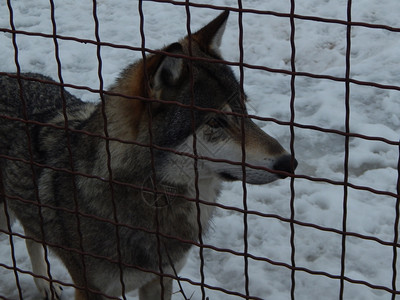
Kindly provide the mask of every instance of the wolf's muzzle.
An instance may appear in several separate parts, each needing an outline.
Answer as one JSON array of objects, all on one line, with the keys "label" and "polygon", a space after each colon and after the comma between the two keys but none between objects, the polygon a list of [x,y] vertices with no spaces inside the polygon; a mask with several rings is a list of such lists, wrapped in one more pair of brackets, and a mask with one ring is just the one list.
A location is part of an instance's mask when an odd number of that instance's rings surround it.
[{"label": "wolf's muzzle", "polygon": [[[292,156],[290,155],[285,155],[278,159],[278,161],[274,164],[273,168],[274,170],[279,171],[287,172],[288,173],[293,174],[298,164],[297,160],[295,158],[292,163]],[[281,173],[276,174],[281,178],[286,178],[287,176],[288,175]]]}]

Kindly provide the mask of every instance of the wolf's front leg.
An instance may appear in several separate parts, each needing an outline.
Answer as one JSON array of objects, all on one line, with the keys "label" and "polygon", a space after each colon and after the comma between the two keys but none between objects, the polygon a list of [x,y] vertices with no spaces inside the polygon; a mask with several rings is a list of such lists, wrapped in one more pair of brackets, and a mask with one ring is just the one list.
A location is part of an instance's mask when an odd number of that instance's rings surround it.
[{"label": "wolf's front leg", "polygon": [[139,299],[142,300],[148,300],[159,299],[170,300],[172,295],[172,279],[170,278],[163,278],[163,286],[164,294],[162,299],[161,295],[162,291],[160,280],[160,278],[158,277],[156,278],[140,288],[139,291]]},{"label": "wolf's front leg", "polygon": [[[32,267],[32,271],[35,275],[39,275],[44,277],[48,277],[47,270],[47,266],[45,260],[43,245],[35,242],[29,239],[26,239],[26,245],[31,261]],[[52,283],[47,280],[40,278],[35,277],[34,280],[37,287],[40,292],[44,298],[49,300],[54,299],[60,299],[62,290],[61,286],[55,283]]]}]

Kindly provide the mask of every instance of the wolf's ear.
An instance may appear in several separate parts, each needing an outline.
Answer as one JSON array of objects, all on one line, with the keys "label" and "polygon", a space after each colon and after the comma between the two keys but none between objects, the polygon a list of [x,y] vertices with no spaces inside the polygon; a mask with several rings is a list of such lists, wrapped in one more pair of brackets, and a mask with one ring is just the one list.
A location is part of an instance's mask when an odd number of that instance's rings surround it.
[{"label": "wolf's ear", "polygon": [[214,52],[219,54],[219,48],[221,44],[222,37],[225,29],[227,20],[230,12],[226,10],[222,13],[212,21],[198,31],[192,35],[192,38],[196,40],[199,44],[203,51],[210,52]]},{"label": "wolf's ear", "polygon": [[[182,72],[184,64],[183,60],[184,59],[166,55],[162,57],[160,62],[153,74],[151,74],[151,80],[150,85],[152,90],[156,93],[163,88],[167,86],[171,86],[176,85],[181,77]],[[173,54],[183,54],[183,49],[180,43],[174,43],[164,49],[164,51]]]}]

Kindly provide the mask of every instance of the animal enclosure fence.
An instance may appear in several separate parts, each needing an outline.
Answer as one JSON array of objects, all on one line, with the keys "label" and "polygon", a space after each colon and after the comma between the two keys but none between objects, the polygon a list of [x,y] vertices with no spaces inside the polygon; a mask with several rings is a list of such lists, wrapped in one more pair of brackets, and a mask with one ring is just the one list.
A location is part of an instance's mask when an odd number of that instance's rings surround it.
[{"label": "animal enclosure fence", "polygon": [[[78,219],[79,248],[65,248],[83,257],[92,257],[118,264],[121,272],[112,276],[119,276],[124,300],[133,295],[125,292],[126,279],[122,274],[122,268],[133,268],[175,280],[173,299],[307,299],[312,295],[353,299],[353,291],[378,299],[395,299],[400,294],[398,272],[400,265],[398,261],[400,206],[400,141],[378,130],[367,133],[350,114],[357,110],[369,93],[381,98],[389,113],[383,123],[395,132],[398,124],[400,86],[395,81],[381,80],[379,76],[364,76],[370,69],[360,69],[352,73],[353,60],[360,59],[353,51],[354,30],[384,33],[391,37],[400,35],[400,26],[383,23],[354,21],[353,16],[356,10],[351,0],[343,1],[346,10],[342,19],[296,12],[300,1],[288,0],[286,12],[253,6],[243,0],[226,7],[225,1],[217,1],[212,5],[203,1],[170,1],[166,0],[138,1],[136,9],[138,24],[134,33],[140,37],[137,45],[107,42],[101,38],[101,20],[98,15],[100,1],[93,1],[91,13],[94,39],[60,33],[55,0],[49,0],[46,10],[49,14],[50,32],[31,29],[18,29],[14,15],[18,2],[9,0],[0,6],[1,18],[8,19],[8,26],[0,25],[0,33],[6,37],[13,56],[0,58],[7,62],[9,71],[0,70],[0,75],[17,80],[21,88],[23,80],[51,85],[60,88],[63,105],[61,110],[64,123],[60,125],[28,119],[26,104],[28,100],[20,91],[21,109],[25,117],[19,118],[4,113],[0,114],[1,122],[16,122],[25,126],[35,125],[64,132],[68,140],[69,168],[63,168],[35,161],[29,135],[26,149],[29,159],[12,156],[0,149],[0,161],[13,161],[31,166],[36,201],[21,198],[5,190],[3,183],[5,174],[0,171],[0,198],[5,211],[6,227],[2,229],[4,249],[0,253],[0,270],[15,289],[0,283],[0,299],[35,299],[25,286],[33,286],[32,278],[41,278],[69,289],[88,290],[87,286],[76,285],[67,277],[61,280],[52,274],[54,261],[45,250],[47,276],[31,272],[28,265],[20,266],[20,241],[33,239],[11,227],[11,216],[7,208],[8,201],[21,201],[38,207],[38,219],[42,218],[41,210],[64,210]],[[230,66],[236,69],[242,96],[249,72],[257,72],[249,77],[255,82],[247,85],[259,85],[258,76],[286,78],[272,91],[275,96],[280,90],[287,98],[286,104],[269,116],[261,107],[264,103],[249,104],[254,112],[233,113],[237,118],[254,120],[260,124],[268,124],[284,134],[294,163],[294,156],[300,163],[295,175],[284,173],[289,179],[272,187],[271,196],[263,196],[270,190],[255,190],[244,183],[226,187],[220,198],[234,198],[234,204],[223,200],[215,203],[199,198],[198,167],[203,162],[225,163],[242,166],[244,179],[248,168],[255,168],[269,172],[281,173],[265,167],[246,164],[244,145],[242,160],[236,161],[197,155],[196,136],[191,147],[183,149],[166,148],[152,143],[145,144],[108,135],[108,117],[103,109],[104,134],[99,135],[87,130],[71,128],[67,113],[64,88],[76,93],[88,93],[98,96],[103,104],[106,96],[126,96],[107,91],[105,84],[104,51],[127,51],[146,61],[146,55],[153,54],[172,55],[148,46],[150,37],[144,26],[158,26],[147,22],[146,5],[159,9],[154,15],[163,9],[180,10],[184,19],[168,21],[175,23],[190,37],[200,24],[192,22],[197,10],[211,14],[229,10],[233,19],[237,20],[235,43],[238,49],[234,59],[199,58],[194,55],[176,55],[192,62],[199,61]],[[119,222],[112,186],[122,186],[141,191],[144,200],[154,206],[158,195],[163,195],[166,207],[171,199],[182,196],[177,190],[165,188],[161,192],[155,188],[151,177],[143,185],[127,182],[121,182],[113,178],[110,143],[128,144],[146,148],[150,150],[152,173],[158,172],[153,156],[153,151],[163,151],[186,159],[180,170],[193,178],[194,198],[184,197],[188,201],[194,202],[199,211],[201,205],[214,207],[217,217],[215,228],[209,235],[217,234],[216,238],[201,236],[201,212],[197,213],[199,232],[198,241],[194,242],[139,226]],[[121,249],[117,246],[116,260],[110,257],[100,257],[84,250],[84,238],[79,232],[82,217],[113,224],[117,241],[122,230],[137,230],[160,239],[170,239],[192,245],[187,271],[166,273],[129,265],[121,261]],[[86,214],[79,209],[74,191],[75,210],[40,203],[39,186],[35,175],[39,170],[48,170],[109,183],[113,213],[111,219]],[[309,72],[301,63],[302,52],[299,56],[297,34],[304,36],[302,22],[316,26],[337,27],[343,31],[341,52],[343,64],[331,73],[318,72],[317,66]],[[286,21],[288,52],[286,64],[270,66],[271,61],[261,58],[253,63],[246,54],[253,50],[246,47],[246,33],[259,28],[246,28],[255,17],[265,18],[262,24],[267,27],[269,18]],[[59,43],[69,43],[94,47],[95,80],[97,88],[84,84],[73,84],[64,79],[64,54]],[[104,140],[108,178],[78,171],[73,159],[74,150],[69,142],[74,134]],[[37,78],[23,72],[24,67],[33,72],[35,64],[25,67],[28,61],[20,59],[30,48],[24,42],[22,50],[19,41],[23,36],[52,42],[57,76],[56,83],[44,78]],[[342,120],[328,122],[329,126],[323,126],[325,121],[307,123],[307,116],[313,115],[313,121],[328,116],[314,104],[303,99],[304,89],[322,83],[341,87],[341,99],[336,99],[342,107]],[[163,103],[195,112],[205,109],[194,105],[148,98],[134,97],[132,101]],[[331,143],[321,150],[329,153],[313,160],[321,145],[313,138],[314,134],[326,142],[333,136]],[[395,186],[388,188],[375,185],[370,181],[376,174]],[[330,156],[329,151],[338,146],[334,143],[339,143],[342,150],[342,160],[335,162],[340,155]],[[368,146],[371,153],[364,161],[354,152]],[[284,209],[272,197],[281,197],[288,208]],[[46,246],[61,247],[47,241],[33,240]],[[324,172],[321,160],[325,160],[332,172]],[[365,100],[372,110],[377,108],[374,102]],[[316,219],[314,214],[326,215],[327,220]],[[207,108],[208,112],[221,113],[220,109]],[[31,280],[31,284],[20,281],[23,276]],[[8,252],[11,258],[8,262],[2,260]],[[383,203],[373,205],[364,198]],[[368,175],[369,168],[378,170],[372,175]],[[274,234],[265,229],[272,224]],[[225,234],[230,244],[220,240]],[[328,43],[323,50],[337,46]],[[336,199],[335,205],[323,199]],[[366,109],[367,119],[374,113]],[[222,225],[236,220],[239,224]],[[367,205],[358,211],[357,204]],[[329,249],[331,239],[335,249]],[[309,155],[310,148],[318,148]],[[256,225],[266,231],[254,229]],[[263,203],[254,206],[254,201]],[[247,138],[243,134],[241,143]],[[148,126],[152,128],[151,117]],[[273,206],[272,212],[267,208]]]}]

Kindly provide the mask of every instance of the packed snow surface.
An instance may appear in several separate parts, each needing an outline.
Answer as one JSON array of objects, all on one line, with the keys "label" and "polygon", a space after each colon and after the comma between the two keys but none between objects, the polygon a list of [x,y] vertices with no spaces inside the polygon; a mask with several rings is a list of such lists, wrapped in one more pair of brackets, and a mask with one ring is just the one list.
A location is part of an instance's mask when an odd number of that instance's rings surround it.
[{"label": "packed snow surface", "polygon": [[[342,235],[337,232],[323,230],[305,225],[309,223],[339,231],[343,230],[343,202],[347,200],[347,231],[373,237],[384,242],[393,243],[396,214],[396,198],[357,188],[364,185],[378,191],[397,193],[399,146],[380,140],[368,140],[356,137],[349,138],[348,180],[355,188],[349,187],[346,195],[344,186],[308,179],[322,177],[335,182],[343,182],[345,177],[345,139],[343,135],[315,130],[313,126],[342,131],[346,129],[346,83],[325,78],[329,76],[346,78],[347,26],[341,22],[318,22],[302,18],[295,18],[295,71],[323,75],[324,79],[298,75],[291,89],[291,75],[250,68],[244,68],[244,86],[249,98],[249,112],[258,116],[277,119],[284,122],[290,121],[290,99],[294,95],[295,122],[306,126],[294,127],[294,152],[299,163],[292,191],[290,178],[262,186],[247,186],[247,209],[268,215],[247,214],[248,230],[248,281],[245,280],[245,258],[228,252],[204,248],[204,281],[206,285],[245,295],[247,284],[250,296],[278,300],[290,299],[294,275],[294,295],[296,299],[338,299],[340,292],[340,275],[344,261],[344,299],[391,299],[391,294],[383,289],[373,289],[364,284],[355,284],[351,281],[365,281],[375,286],[392,288],[393,274],[393,247],[377,241],[364,239],[350,235],[345,240],[345,258],[342,262]],[[350,83],[349,88],[349,124],[351,132],[398,142],[400,123],[400,91],[385,86],[399,86],[400,71],[400,32],[354,25],[350,33],[350,78],[358,81],[379,83],[382,88]],[[292,70],[291,25],[287,15],[290,11],[290,1],[244,0],[243,9],[279,12],[279,15],[243,13],[243,46],[245,63],[267,67],[273,70]],[[100,41],[135,47],[142,46],[138,1],[122,0],[109,1],[97,0]],[[187,12],[183,5],[148,1],[143,1],[145,47],[158,49],[186,35]],[[97,47],[91,43],[83,43],[58,38],[62,77],[66,83],[99,89]],[[95,25],[92,1],[55,0],[56,33],[63,36],[95,40]],[[39,36],[17,35],[18,59],[22,72],[36,72],[58,79],[58,70],[53,39]],[[244,252],[244,218],[243,213],[217,208],[213,220],[212,229],[204,239],[204,243],[238,252]],[[10,0],[16,30],[52,34],[51,9],[48,0],[22,1]],[[400,0],[364,0],[353,2],[351,12],[352,21],[400,28]],[[140,51],[104,46],[101,48],[102,72],[106,86],[110,86],[123,68],[143,56]],[[347,0],[296,0],[295,14],[347,21]],[[238,14],[232,11],[220,49],[224,58],[236,62],[240,60]],[[15,53],[10,33],[0,31],[0,72],[16,72]],[[182,285],[185,295],[191,299],[242,299],[217,289],[208,288],[202,289],[183,280]],[[225,184],[219,200],[224,205],[243,208],[243,188],[241,182]],[[14,272],[0,266],[0,298],[18,299]],[[281,142],[289,150],[291,140],[290,127],[272,122],[255,121],[258,125]],[[187,263],[179,276],[201,283],[199,248],[195,247],[190,253]],[[191,30],[195,31],[217,15],[217,10],[190,6]],[[39,294],[30,275],[18,273],[19,281],[25,299],[38,299]],[[14,237],[17,267],[27,271],[31,270],[23,239]],[[51,271],[54,278],[67,283],[72,283],[65,267],[51,255]],[[1,235],[0,263],[12,267],[8,235]],[[10,11],[6,1],[0,1],[0,28],[10,28]],[[190,2],[237,8],[237,2],[226,0],[198,0]],[[98,95],[85,90],[68,89],[74,94],[86,101],[98,101]],[[72,299],[73,288],[65,286],[63,299]],[[137,291],[127,294],[127,299],[137,299]],[[292,257],[298,269],[291,274]],[[172,299],[183,299],[181,293],[175,293]],[[291,227],[290,219],[292,214],[297,222]],[[21,233],[21,227],[16,223],[14,230]],[[290,205],[292,196],[294,200],[294,211]],[[304,267],[318,273],[305,272]],[[233,68],[239,78],[239,68]],[[173,291],[180,291],[176,283]],[[332,274],[335,278],[327,277],[325,273]]]}]

